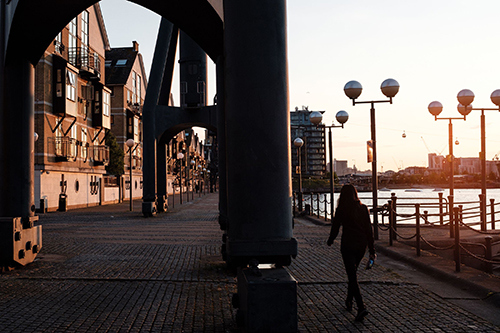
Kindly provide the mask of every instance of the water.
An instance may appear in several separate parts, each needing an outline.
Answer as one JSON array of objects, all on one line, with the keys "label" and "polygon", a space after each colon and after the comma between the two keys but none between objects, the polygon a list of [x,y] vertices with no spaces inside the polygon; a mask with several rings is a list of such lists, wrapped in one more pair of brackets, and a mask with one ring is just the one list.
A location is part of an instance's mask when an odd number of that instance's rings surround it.
[{"label": "water", "polygon": [[[391,189],[386,191],[382,190],[378,190],[378,205],[380,206],[387,203],[390,199],[393,192],[396,196],[398,205],[397,214],[415,214],[415,209],[414,205],[404,205],[418,203],[422,204],[420,211],[421,215],[425,209],[430,215],[439,213],[438,202],[440,192],[443,193],[443,198],[447,200],[449,195],[449,190],[445,189],[440,191],[430,188],[431,189],[418,189],[419,192],[408,192],[407,189]],[[454,194],[454,198],[455,206],[462,205],[463,209],[464,222],[468,223],[477,223],[480,221],[479,216],[479,195],[482,189],[455,189]],[[488,229],[491,229],[490,199],[495,199],[495,220],[500,220],[500,189],[487,189],[487,219]],[[326,206],[328,217],[330,217],[330,193],[319,194],[320,202],[320,215],[324,217],[325,206],[324,201],[326,199],[328,203]],[[359,196],[362,202],[371,208],[372,204],[372,192],[358,192]],[[405,219],[400,217],[397,222],[415,223],[415,217]],[[315,193],[312,207],[315,215],[317,212],[317,202]],[[311,204],[310,195],[304,195],[304,204]],[[440,221],[437,216],[429,216],[429,222],[435,222]],[[339,193],[334,194],[336,208]],[[500,229],[500,221],[495,224],[496,229]],[[423,206],[426,204],[431,204],[431,206]]]}]

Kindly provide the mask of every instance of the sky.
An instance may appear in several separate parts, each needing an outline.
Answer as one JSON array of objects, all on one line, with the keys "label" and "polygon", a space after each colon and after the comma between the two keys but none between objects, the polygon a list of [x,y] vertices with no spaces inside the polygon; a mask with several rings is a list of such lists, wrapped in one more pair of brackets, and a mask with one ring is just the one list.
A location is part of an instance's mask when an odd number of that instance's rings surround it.
[{"label": "sky", "polygon": [[[418,1],[382,0],[287,0],[289,86],[290,108],[308,106],[310,110],[325,111],[323,122],[328,125],[335,121],[335,115],[340,109],[349,112],[349,119],[344,129],[333,129],[334,158],[347,161],[351,168],[354,164],[360,170],[370,169],[372,165],[366,162],[366,141],[370,139],[370,106],[365,104],[353,106],[343,91],[344,84],[351,80],[359,81],[364,89],[358,101],[385,100],[379,86],[387,77],[399,81],[400,90],[392,103],[376,104],[378,171],[396,170],[412,166],[428,166],[428,153],[448,154],[448,120],[435,121],[426,108],[431,101],[440,101],[444,107],[440,117],[459,117],[456,96],[461,89],[471,89],[476,96],[472,106],[476,108],[492,108],[496,106],[490,101],[490,94],[500,87],[500,67],[494,66],[500,58],[500,44],[498,40],[500,21],[497,17],[500,10],[500,0],[422,0]],[[138,40],[148,73],[161,17],[146,9],[124,0],[101,0],[101,6],[111,47],[131,46],[133,40]],[[453,147],[455,157],[478,157],[480,149],[480,111],[472,111],[466,120],[453,120],[453,140],[460,143]],[[490,160],[500,153],[500,111],[486,111],[486,158]],[[214,95],[214,65],[209,64],[209,101]],[[174,99],[178,101],[178,79],[174,79]]]}]

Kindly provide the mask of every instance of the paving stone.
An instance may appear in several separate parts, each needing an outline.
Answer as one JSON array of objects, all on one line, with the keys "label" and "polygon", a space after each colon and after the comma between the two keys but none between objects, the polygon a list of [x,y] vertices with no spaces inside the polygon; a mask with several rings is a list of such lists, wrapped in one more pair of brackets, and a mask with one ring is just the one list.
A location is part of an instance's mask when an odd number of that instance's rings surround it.
[{"label": "paving stone", "polygon": [[[128,203],[40,215],[40,222],[43,226],[44,245],[38,260],[29,266],[0,275],[0,332],[237,332],[230,296],[236,291],[236,278],[225,266],[219,254],[222,234],[218,226],[217,193],[198,198],[154,218],[142,218],[139,205],[134,212],[128,212]],[[299,332],[500,332],[499,328],[408,281],[393,271],[376,264],[371,271],[360,270],[359,279],[363,295],[370,314],[361,324],[354,321],[355,309],[351,314],[343,308],[347,285],[338,242],[331,247],[325,246],[328,228],[297,223],[294,232],[299,244],[299,255],[287,269],[298,283]]]}]

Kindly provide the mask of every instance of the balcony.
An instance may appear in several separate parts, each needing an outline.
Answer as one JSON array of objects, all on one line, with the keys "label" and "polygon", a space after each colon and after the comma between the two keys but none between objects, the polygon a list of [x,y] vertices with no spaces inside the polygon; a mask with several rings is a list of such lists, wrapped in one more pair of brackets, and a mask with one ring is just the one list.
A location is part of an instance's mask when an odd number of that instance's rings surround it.
[{"label": "balcony", "polygon": [[109,161],[109,147],[104,145],[95,145],[90,147],[90,150],[92,154],[93,162],[94,165],[108,165]]},{"label": "balcony", "polygon": [[67,137],[48,137],[48,151],[54,153],[56,162],[60,162],[75,161],[76,159],[78,150],[77,145],[77,140],[73,138]]},{"label": "balcony", "polygon": [[68,59],[69,63],[76,67],[80,70],[80,75],[89,79],[99,79],[101,74],[100,73],[100,59],[97,54],[87,47],[72,47],[68,49]]},{"label": "balcony", "polygon": [[132,167],[133,169],[140,170],[141,168],[141,164],[142,160],[141,157],[137,156],[134,155],[132,159]]}]

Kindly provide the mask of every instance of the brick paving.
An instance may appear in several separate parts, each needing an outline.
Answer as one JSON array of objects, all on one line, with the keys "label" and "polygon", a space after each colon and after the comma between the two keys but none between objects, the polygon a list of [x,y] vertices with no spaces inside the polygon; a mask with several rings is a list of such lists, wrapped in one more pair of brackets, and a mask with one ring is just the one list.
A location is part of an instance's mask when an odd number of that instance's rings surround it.
[{"label": "brick paving", "polygon": [[[235,312],[231,307],[231,296],[236,290],[236,277],[227,270],[219,254],[222,233],[217,222],[217,193],[199,197],[155,218],[143,218],[140,213],[140,202],[136,202],[134,213],[128,211],[128,203],[40,215],[40,222],[43,226],[43,248],[37,261],[27,267],[0,274],[0,332],[238,332],[234,318]],[[500,328],[454,305],[414,283],[409,282],[395,272],[379,265],[368,271],[360,271],[359,277],[362,291],[370,313],[363,323],[354,323],[354,314],[343,310],[347,284],[337,241],[331,248],[324,245],[329,228],[297,222],[294,232],[299,244],[299,255],[288,269],[298,282],[299,332],[500,332]]]}]

